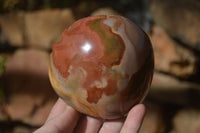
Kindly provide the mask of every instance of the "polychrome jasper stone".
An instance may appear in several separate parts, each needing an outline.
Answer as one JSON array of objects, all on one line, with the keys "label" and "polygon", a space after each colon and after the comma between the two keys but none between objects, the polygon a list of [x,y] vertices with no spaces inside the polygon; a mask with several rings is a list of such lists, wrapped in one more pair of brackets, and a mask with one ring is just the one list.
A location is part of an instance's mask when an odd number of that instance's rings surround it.
[{"label": "polychrome jasper stone", "polygon": [[95,117],[99,117],[105,119],[113,119],[125,116],[132,107],[142,101],[146,95],[150,86],[153,74],[154,60],[152,47],[148,37],[142,30],[128,19],[121,16],[94,16],[81,19],[73,24],[62,33],[62,40],[53,45],[53,50],[50,57],[49,72],[50,80],[54,89],[61,98],[68,104],[80,112]]}]

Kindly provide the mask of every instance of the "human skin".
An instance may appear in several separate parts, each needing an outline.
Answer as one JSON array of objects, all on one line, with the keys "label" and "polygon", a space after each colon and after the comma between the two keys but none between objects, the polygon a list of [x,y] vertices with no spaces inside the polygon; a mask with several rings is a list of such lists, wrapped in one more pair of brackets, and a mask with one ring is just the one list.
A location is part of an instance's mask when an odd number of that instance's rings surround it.
[{"label": "human skin", "polygon": [[103,121],[102,119],[98,118],[96,118],[81,114],[75,110],[70,106],[66,104],[63,100],[59,98],[54,106],[51,111],[45,123],[41,128],[37,129],[34,133],[86,133],[98,133],[96,132],[103,133],[132,133],[138,133],[142,123],[145,113],[145,106],[142,104],[135,105],[129,112],[127,116],[128,117],[122,118],[120,119]]}]

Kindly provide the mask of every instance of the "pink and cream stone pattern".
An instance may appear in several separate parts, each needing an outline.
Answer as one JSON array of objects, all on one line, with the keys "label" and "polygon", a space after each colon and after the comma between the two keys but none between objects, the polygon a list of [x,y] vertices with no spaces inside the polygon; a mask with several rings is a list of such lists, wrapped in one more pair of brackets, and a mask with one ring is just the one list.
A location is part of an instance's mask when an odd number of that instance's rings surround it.
[{"label": "pink and cream stone pattern", "polygon": [[102,15],[100,16],[94,16],[81,19],[77,21],[62,33],[62,40],[54,44],[50,58],[49,71],[50,80],[54,89],[61,98],[68,104],[80,112],[95,117],[99,117],[105,119],[116,119],[125,116],[132,107],[141,102],[147,94],[148,90],[149,90],[152,78],[154,65],[154,60],[152,47],[148,37],[142,30],[128,19],[121,16],[106,16]]}]

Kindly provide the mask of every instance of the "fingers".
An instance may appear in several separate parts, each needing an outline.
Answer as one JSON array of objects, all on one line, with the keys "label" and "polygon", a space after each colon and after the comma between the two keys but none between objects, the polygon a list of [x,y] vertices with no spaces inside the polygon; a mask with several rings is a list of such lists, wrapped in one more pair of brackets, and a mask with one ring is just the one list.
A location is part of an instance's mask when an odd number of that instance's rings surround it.
[{"label": "fingers", "polygon": [[145,113],[145,106],[143,104],[140,104],[136,105],[136,106],[132,108],[128,114],[127,118],[122,128],[121,133],[138,133],[139,130],[141,126]]},{"label": "fingers", "polygon": [[128,114],[128,115],[125,122],[124,123],[124,119],[113,120],[105,121],[102,126],[102,120],[98,119],[88,116],[82,115],[84,116],[80,117],[80,114],[71,107],[66,104],[60,99],[58,99],[57,103],[54,105],[44,126],[43,126],[34,133],[41,133],[45,132],[52,133],[62,133],[66,132],[70,133],[74,131],[76,133],[97,133],[99,130],[99,133],[109,133],[107,132],[118,133],[121,129],[121,133],[137,133],[139,130],[143,120],[145,112],[145,108],[143,104],[136,105],[136,106],[132,108]]},{"label": "fingers", "polygon": [[78,124],[77,125],[77,126],[74,133],[97,133],[100,127],[101,127],[102,121],[103,120],[99,119],[88,116],[83,115],[80,119]]},{"label": "fingers", "polygon": [[[71,107],[66,104],[63,104],[62,100],[61,102],[59,99],[53,108],[51,112],[47,122],[46,122],[44,126],[43,126],[34,133],[42,133],[46,132],[47,133],[65,133],[65,132],[69,133],[73,132],[74,129],[78,121],[79,117],[80,114]],[[64,109],[63,107],[64,105]]]},{"label": "fingers", "polygon": [[79,117],[80,114],[71,107],[69,106],[67,106],[64,112],[59,115],[53,119],[52,119],[45,124],[45,125],[56,128],[56,129],[58,133],[62,133],[66,132],[71,133],[74,129],[78,121]]},{"label": "fingers", "polygon": [[64,112],[66,108],[67,104],[60,98],[59,98],[56,103],[51,110],[51,111],[46,121],[49,121],[51,119]]},{"label": "fingers", "polygon": [[116,120],[113,120],[105,121],[102,127],[103,128],[101,128],[99,133],[119,133],[121,129],[121,128],[123,125],[124,119],[120,119]]}]

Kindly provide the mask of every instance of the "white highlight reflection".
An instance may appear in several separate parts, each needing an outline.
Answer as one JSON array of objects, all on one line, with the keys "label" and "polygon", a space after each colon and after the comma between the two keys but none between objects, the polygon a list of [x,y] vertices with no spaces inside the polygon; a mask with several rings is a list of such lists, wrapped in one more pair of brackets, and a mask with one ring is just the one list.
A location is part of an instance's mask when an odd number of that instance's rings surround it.
[{"label": "white highlight reflection", "polygon": [[87,42],[81,47],[84,52],[87,53],[90,51],[92,47],[90,43]]}]

